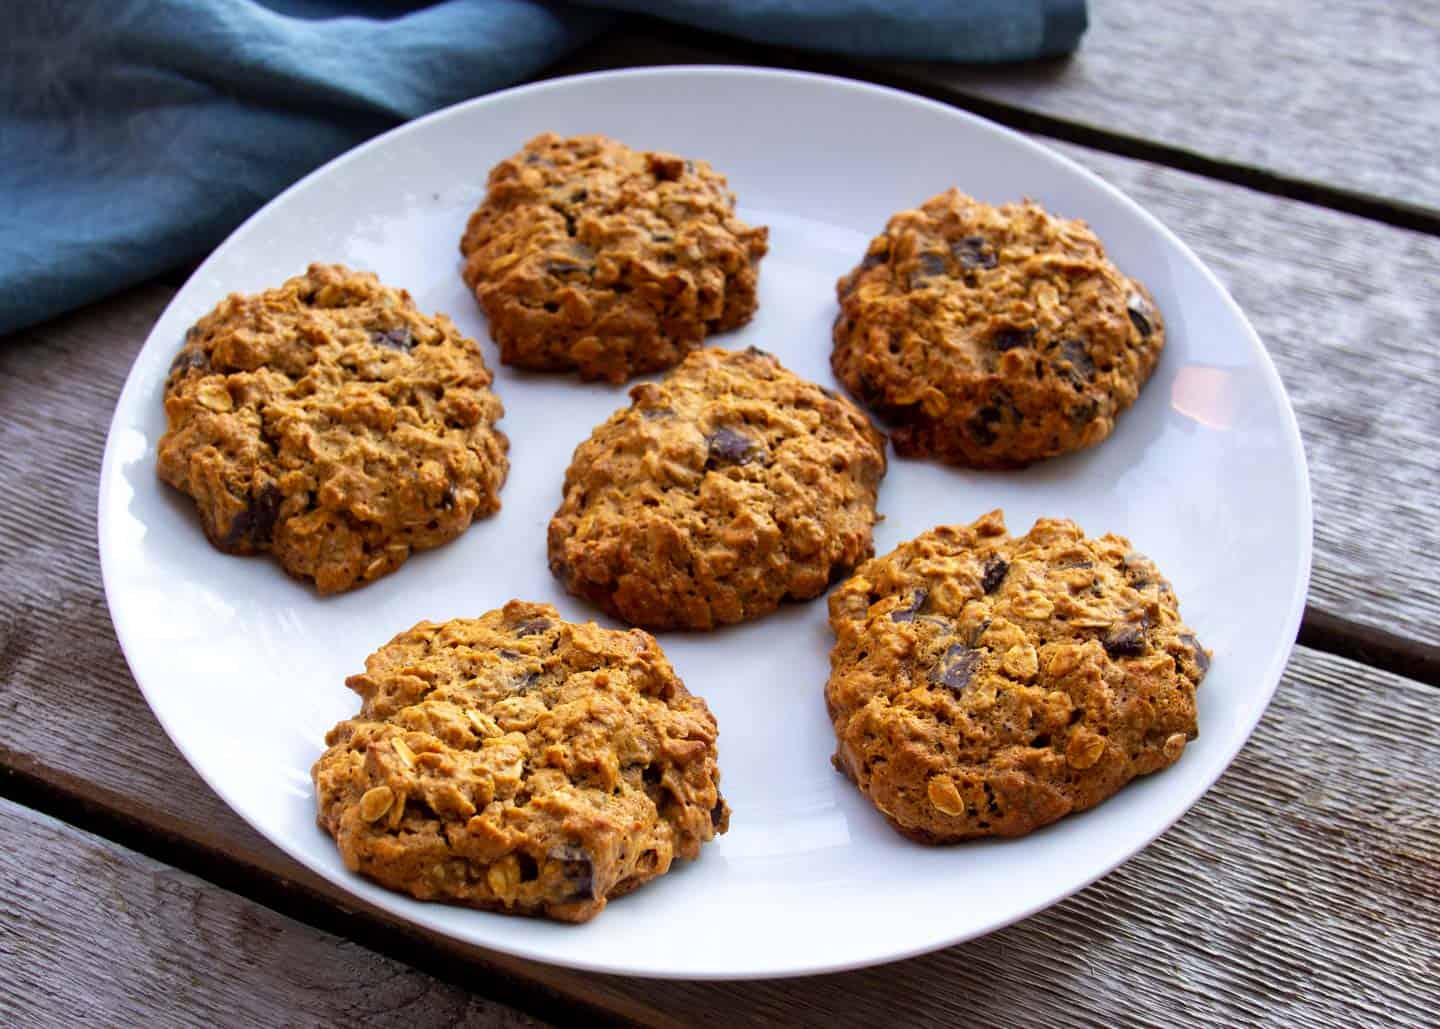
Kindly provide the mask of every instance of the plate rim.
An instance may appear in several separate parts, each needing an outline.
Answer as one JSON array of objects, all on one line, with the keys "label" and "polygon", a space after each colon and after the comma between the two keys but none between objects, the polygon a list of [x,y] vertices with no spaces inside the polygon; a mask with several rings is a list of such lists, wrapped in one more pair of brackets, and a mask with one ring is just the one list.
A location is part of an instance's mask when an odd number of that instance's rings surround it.
[{"label": "plate rim", "polygon": [[[208,788],[266,842],[354,899],[419,929],[466,945],[554,967],[637,978],[718,981],[789,978],[842,972],[896,962],[964,943],[1022,921],[1079,893],[1158,840],[1204,796],[1233,763],[1269,707],[1296,644],[1313,568],[1313,501],[1307,458],[1294,407],[1270,354],[1247,316],[1212,270],[1185,242],[1136,200],[1069,157],[1013,129],[953,105],[895,88],[837,75],[751,65],[680,64],[613,69],[523,83],[452,104],[392,128],[349,149],[317,167],[274,196],[227,234],[191,273],[156,318],[130,367],[108,424],[97,492],[96,540],[107,609],[131,678],[172,744]],[[695,76],[802,81],[839,90],[882,94],[895,102],[916,106],[1009,138],[1034,158],[1059,167],[1126,207],[1194,267],[1237,321],[1270,394],[1282,400],[1280,428],[1293,457],[1297,483],[1296,510],[1302,524],[1296,579],[1283,625],[1282,639],[1269,663],[1256,680],[1264,696],[1223,753],[1213,775],[1203,776],[1135,846],[1125,848],[1117,859],[1100,863],[1083,881],[1004,916],[951,935],[842,961],[795,960],[782,967],[691,969],[638,968],[620,961],[594,958],[557,958],[522,941],[519,945],[480,943],[443,928],[406,907],[426,903],[381,889],[375,897],[359,893],[355,874],[315,866],[296,848],[262,830],[198,764],[186,743],[174,732],[135,668],[129,643],[133,629],[119,608],[113,583],[115,559],[105,541],[113,528],[107,510],[118,475],[120,414],[135,403],[136,370],[157,329],[191,286],[247,230],[293,193],[368,153],[426,125],[476,109],[504,103],[516,95],[572,89],[578,84],[600,80],[687,77]]]}]

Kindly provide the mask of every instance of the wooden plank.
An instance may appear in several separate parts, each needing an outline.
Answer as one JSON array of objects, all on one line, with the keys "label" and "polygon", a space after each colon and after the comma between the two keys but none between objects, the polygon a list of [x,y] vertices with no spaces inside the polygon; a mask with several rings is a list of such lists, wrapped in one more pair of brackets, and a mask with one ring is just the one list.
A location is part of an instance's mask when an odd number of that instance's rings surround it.
[{"label": "wooden plank", "polygon": [[1384,198],[1399,206],[1440,213],[1440,167],[1433,158],[1440,144],[1440,74],[1433,56],[1440,51],[1440,15],[1433,3],[1397,3],[1392,0],[1332,0],[1298,4],[1290,0],[1246,0],[1242,3],[1198,4],[1184,0],[1154,0],[1146,4],[1090,3],[1090,29],[1072,59],[1002,67],[945,65],[882,66],[902,80],[941,90],[959,100],[975,97],[1149,145],[1157,143],[1221,162],[1250,167],[1270,175]]},{"label": "wooden plank", "polygon": [[0,902],[6,914],[0,925],[0,1022],[8,1026],[194,1024],[280,1026],[333,1026],[358,1020],[367,1025],[405,1027],[435,1024],[516,1029],[546,1024],[274,912],[199,879],[0,798]]},{"label": "wooden plank", "polygon": [[416,936],[307,873],[249,830],[186,767],[144,706],[114,643],[99,586],[92,532],[95,475],[109,403],[137,337],[169,294],[157,288],[143,290],[0,347],[0,448],[11,462],[0,486],[0,571],[8,585],[0,597],[0,768],[70,804],[100,809],[106,823],[141,827],[228,880],[273,883],[274,895],[301,903],[316,898],[357,911],[346,930],[415,960],[471,962],[475,987],[486,990],[495,976],[517,976],[617,1016],[650,1024],[954,1020],[1015,1023],[1083,1019],[1173,1023],[1177,1015],[1220,1023],[1271,1019],[1301,1026],[1352,1020],[1423,1020],[1439,1001],[1433,940],[1440,931],[1440,845],[1432,798],[1440,760],[1430,743],[1440,732],[1434,689],[1302,648],[1257,736],[1222,782],[1175,830],[1111,877],[1038,917],[969,945],[880,969],[810,980],[745,983],[656,983],[567,972]]},{"label": "wooden plank", "polygon": [[[91,654],[100,674],[57,690],[28,674],[7,686],[14,708],[27,714],[7,723],[0,760],[65,789],[84,789],[101,804],[123,796],[124,815],[167,828],[216,863],[291,881],[297,888],[358,911],[348,922],[358,930],[401,939],[391,951],[465,961],[524,977],[624,1017],[652,1025],[816,1024],[1026,1024],[1075,1020],[1137,1024],[1269,1022],[1297,1026],[1423,1022],[1440,1002],[1433,941],[1440,932],[1440,833],[1430,801],[1440,762],[1431,744],[1440,729],[1433,689],[1322,654],[1301,650],[1255,738],[1220,783],[1175,829],[1122,869],[1049,912],[975,942],[883,968],[802,980],[725,983],[653,982],[566,972],[440,942],[429,949],[412,945],[405,930],[294,865],[242,824],[185,767],[125,679],[117,655]],[[190,967],[208,977],[218,957],[195,954]]]}]

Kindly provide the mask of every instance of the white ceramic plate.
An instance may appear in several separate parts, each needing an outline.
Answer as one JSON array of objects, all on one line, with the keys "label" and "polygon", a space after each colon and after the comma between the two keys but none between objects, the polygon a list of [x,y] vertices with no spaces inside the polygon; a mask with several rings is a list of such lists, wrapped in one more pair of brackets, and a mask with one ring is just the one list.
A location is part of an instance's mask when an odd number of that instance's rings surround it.
[{"label": "white ceramic plate", "polygon": [[[823,972],[901,958],[976,936],[1041,910],[1114,868],[1170,826],[1218,777],[1252,730],[1274,690],[1297,630],[1310,565],[1310,501],[1301,443],[1283,388],[1255,333],[1216,279],[1183,244],[1130,200],[1069,161],[977,117],[893,91],[824,77],[735,68],[673,68],[592,75],[519,88],[448,109],[398,129],[330,163],[269,204],[215,251],[170,304],[135,362],[112,422],[102,473],[98,526],[104,578],[117,633],[136,679],[165,729],[197,771],[247,821],[303,864],[386,910],[469,943],[578,968],[652,976],[753,977]],[[1100,807],[1019,840],[930,849],[901,839],[829,762],[833,741],[822,698],[831,640],[822,599],[725,632],[661,637],[674,666],[718,716],[724,791],[734,810],[729,835],[580,928],[412,901],[350,875],[315,822],[310,770],[327,730],[358,707],[343,683],[369,653],[418,620],[478,615],[515,597],[554,602],[569,619],[605,618],[559,589],[546,569],[545,532],[573,446],[626,399],[625,390],[502,368],[459,273],[458,238],[491,166],[542,131],[608,134],[632,145],[705,157],[728,176],[746,220],[771,227],[755,321],[715,345],[770,349],[794,372],[833,386],[828,362],[835,278],[855,263],[890,215],[953,185],[995,203],[1031,196],[1061,215],[1087,219],[1120,267],[1148,283],[1167,322],[1168,345],[1154,378],[1102,446],[1017,473],[976,473],[896,458],[881,490],[877,553],[938,523],[966,522],[997,506],[1020,533],[1042,514],[1074,518],[1091,534],[1125,533],[1171,577],[1187,620],[1215,653],[1199,698],[1201,735],[1172,769],[1138,781]],[[166,371],[187,326],[230,291],[260,291],[302,271],[311,260],[344,261],[411,290],[422,310],[446,312],[485,346],[505,406],[513,466],[500,514],[375,584],[323,600],[268,559],[226,557],[207,545],[189,502],[160,484],[153,469]]]}]

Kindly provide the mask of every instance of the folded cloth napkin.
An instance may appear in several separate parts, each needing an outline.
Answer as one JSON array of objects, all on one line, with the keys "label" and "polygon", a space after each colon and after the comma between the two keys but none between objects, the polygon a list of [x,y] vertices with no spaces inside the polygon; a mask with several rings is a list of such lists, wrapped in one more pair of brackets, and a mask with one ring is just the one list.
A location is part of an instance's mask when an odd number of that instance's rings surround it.
[{"label": "folded cloth napkin", "polygon": [[260,205],[309,170],[374,134],[433,110],[523,79],[595,36],[614,20],[613,10],[637,11],[762,42],[893,58],[984,61],[1052,56],[1073,50],[1085,28],[1085,0],[589,0],[579,5],[520,0],[451,0],[423,5],[381,0],[117,0],[101,4],[54,0],[8,0],[0,42],[0,334],[12,331],[141,281],[203,254]]}]

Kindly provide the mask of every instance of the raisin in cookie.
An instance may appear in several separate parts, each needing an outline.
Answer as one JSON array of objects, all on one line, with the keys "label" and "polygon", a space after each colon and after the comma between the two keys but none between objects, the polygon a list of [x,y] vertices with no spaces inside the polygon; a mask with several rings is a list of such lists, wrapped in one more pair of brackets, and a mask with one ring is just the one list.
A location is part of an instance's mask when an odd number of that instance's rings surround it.
[{"label": "raisin in cookie", "polygon": [[709,349],[693,354],[665,380],[632,388],[632,406],[614,414],[577,448],[565,479],[563,500],[549,527],[550,568],[572,593],[590,599],[621,620],[657,629],[707,629],[764,615],[788,599],[810,599],[871,554],[877,489],[885,470],[884,439],[852,403],[785,370],[773,356],[752,348],[741,353]]},{"label": "raisin in cookie", "polygon": [[613,899],[667,872],[675,858],[697,858],[702,844],[728,828],[729,809],[718,791],[717,725],[703,700],[689,694],[652,636],[642,630],[617,631],[563,621],[550,605],[511,601],[501,610],[441,624],[422,622],[366,659],[366,671],[346,681],[362,699],[361,712],[327,734],[328,748],[313,768],[320,826],[334,836],[347,868],[413,897],[574,922],[590,920]]},{"label": "raisin in cookie", "polygon": [[1152,563],[1115,535],[1090,540],[1070,521],[1042,519],[1023,537],[1007,536],[1002,514],[995,510],[968,526],[939,527],[862,566],[830,599],[830,621],[837,638],[825,697],[838,742],[834,761],[902,834],[922,842],[946,843],[976,836],[1017,836],[1104,801],[1134,777],[1170,766],[1197,735],[1195,694],[1210,657],[1180,619],[1176,597]]},{"label": "raisin in cookie", "polygon": [[1057,219],[1032,202],[992,207],[952,189],[916,209],[898,213],[872,242],[862,263],[837,283],[841,311],[835,323],[832,367],[850,391],[893,425],[897,452],[980,468],[1012,468],[1095,444],[1106,438],[1152,372],[1165,342],[1163,322],[1144,286],[1120,273],[1108,260],[1099,241],[1082,222]]},{"label": "raisin in cookie", "polygon": [[494,425],[504,413],[478,345],[460,333],[447,317],[420,314],[407,292],[383,286],[373,275],[317,264],[282,286],[254,296],[231,295],[191,328],[166,380],[164,399],[168,427],[158,445],[159,477],[195,500],[206,535],[216,547],[230,553],[273,552],[287,572],[313,580],[322,594],[345,590],[395,570],[412,552],[445,543],[500,506],[498,495],[507,473],[507,439]]},{"label": "raisin in cookie", "polygon": [[746,324],[755,311],[758,262],[767,250],[767,229],[750,227],[737,218],[726,180],[704,163],[661,153],[636,151],[601,136],[566,138],[544,133],[491,171],[486,198],[470,219],[460,247],[465,259],[463,275],[482,307],[504,363],[534,370],[577,370],[582,378],[620,382],[639,373],[672,367],[711,334]]}]

